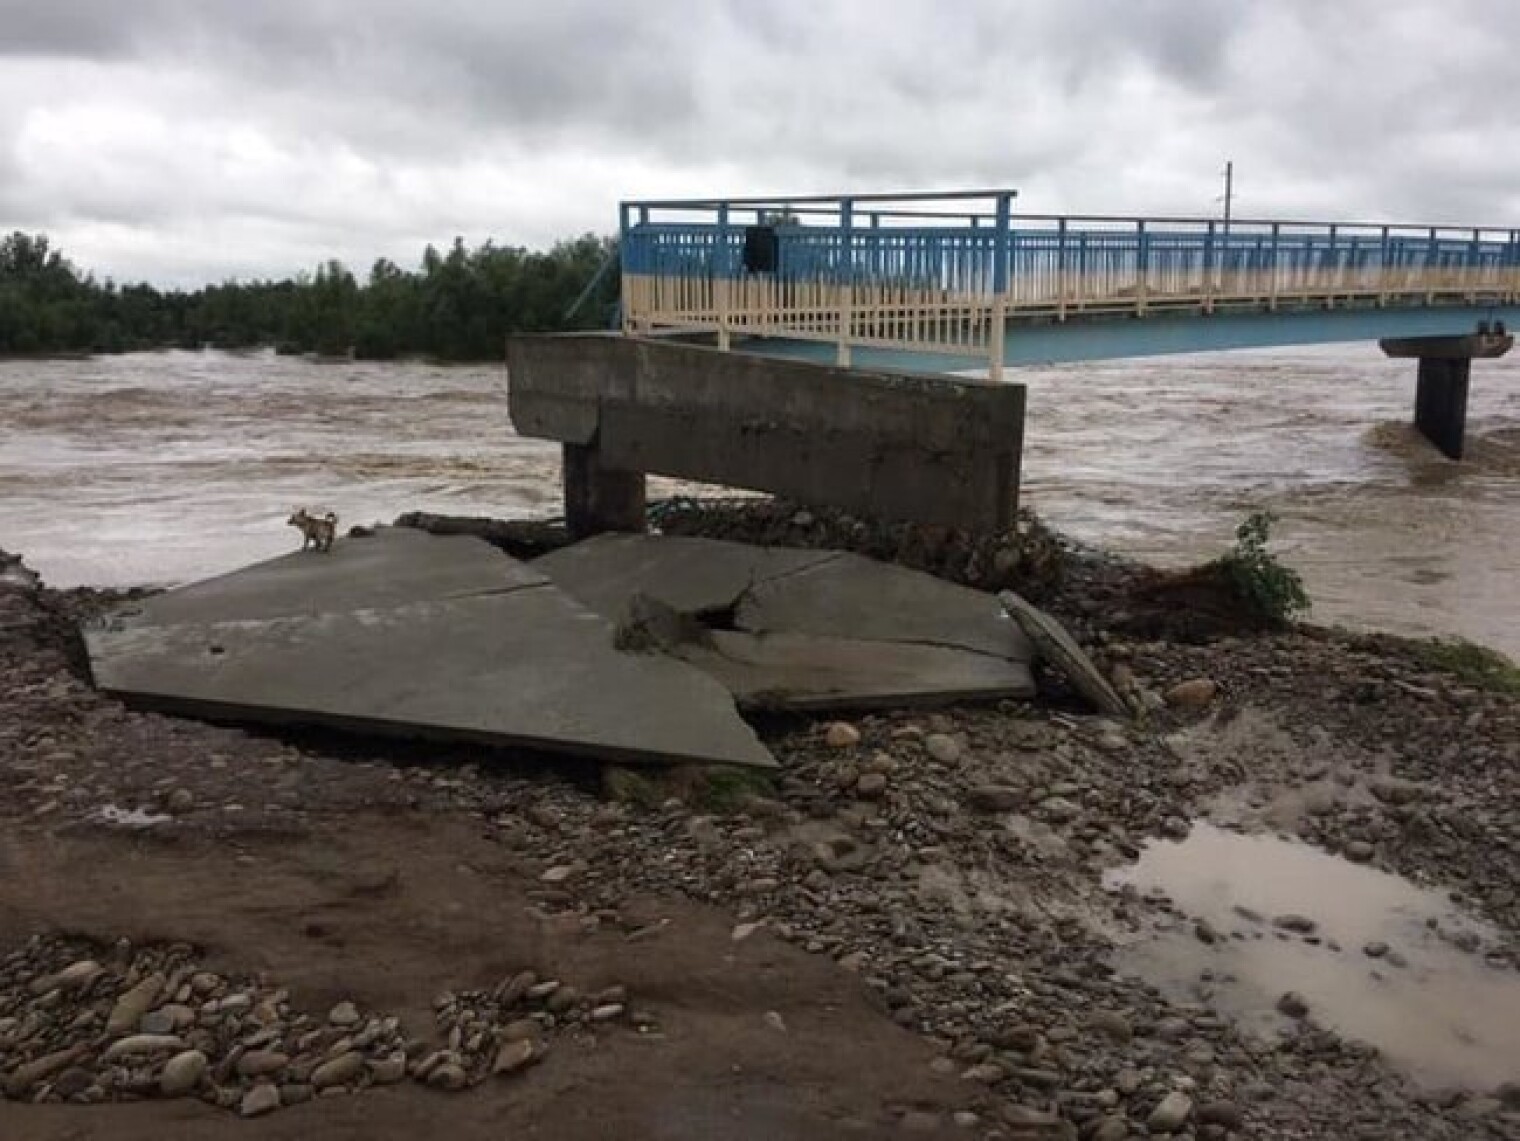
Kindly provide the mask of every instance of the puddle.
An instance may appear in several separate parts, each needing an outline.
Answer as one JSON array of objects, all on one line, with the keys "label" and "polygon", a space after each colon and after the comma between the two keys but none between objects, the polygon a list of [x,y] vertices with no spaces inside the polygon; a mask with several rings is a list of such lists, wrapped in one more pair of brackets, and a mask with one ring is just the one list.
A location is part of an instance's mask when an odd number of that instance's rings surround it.
[{"label": "puddle", "polygon": [[[1149,844],[1136,864],[1110,872],[1108,885],[1164,894],[1189,919],[1121,948],[1116,965],[1187,1001],[1203,1000],[1251,1030],[1272,1035],[1290,1023],[1275,1007],[1283,993],[1294,990],[1307,1002],[1310,1020],[1347,1038],[1376,1045],[1389,1062],[1423,1084],[1489,1089],[1520,1078],[1520,973],[1485,962],[1483,951],[1502,940],[1492,928],[1456,909],[1444,893],[1420,888],[1396,876],[1348,862],[1308,846],[1267,835],[1243,835],[1198,823],[1185,841]],[[1314,921],[1312,932],[1286,930],[1273,920],[1288,915]],[[1196,920],[1207,921],[1218,941],[1207,945],[1195,933]]]}]

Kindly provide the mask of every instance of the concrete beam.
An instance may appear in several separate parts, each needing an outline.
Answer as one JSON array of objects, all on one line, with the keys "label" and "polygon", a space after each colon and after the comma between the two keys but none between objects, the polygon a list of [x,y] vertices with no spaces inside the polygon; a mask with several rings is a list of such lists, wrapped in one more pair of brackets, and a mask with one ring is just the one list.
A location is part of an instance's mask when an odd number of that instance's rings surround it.
[{"label": "concrete beam", "polygon": [[508,344],[510,411],[518,433],[595,449],[599,470],[626,473],[655,473],[778,494],[883,518],[982,529],[1010,526],[1016,511],[1026,393],[1022,385],[907,373],[864,371],[740,354],[676,343],[614,335],[512,337]]}]

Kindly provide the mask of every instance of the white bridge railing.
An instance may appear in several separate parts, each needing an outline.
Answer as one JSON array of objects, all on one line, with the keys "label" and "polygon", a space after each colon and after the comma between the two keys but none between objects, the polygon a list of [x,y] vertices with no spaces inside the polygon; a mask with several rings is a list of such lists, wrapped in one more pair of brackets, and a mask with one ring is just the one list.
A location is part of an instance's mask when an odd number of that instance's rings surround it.
[{"label": "white bridge railing", "polygon": [[1279,221],[1014,215],[1012,190],[980,190],[944,194],[631,202],[622,206],[623,313],[628,332],[712,332],[724,348],[737,336],[769,336],[832,342],[847,365],[851,346],[874,346],[981,358],[998,374],[1008,325],[1095,317],[1290,311],[1364,307],[1514,304],[1520,301],[1520,230]]}]

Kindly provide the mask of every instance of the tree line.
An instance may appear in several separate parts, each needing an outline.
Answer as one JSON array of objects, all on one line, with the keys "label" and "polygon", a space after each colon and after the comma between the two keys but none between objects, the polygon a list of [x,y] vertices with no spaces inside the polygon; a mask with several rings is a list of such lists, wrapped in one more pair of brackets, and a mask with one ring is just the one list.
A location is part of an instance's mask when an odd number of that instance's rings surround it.
[{"label": "tree line", "polygon": [[606,272],[573,315],[571,309],[615,250],[614,240],[588,234],[539,252],[487,242],[471,250],[458,238],[446,254],[428,245],[416,270],[406,270],[387,259],[377,260],[363,281],[335,259],[287,280],[230,281],[190,291],[98,280],[79,270],[43,236],[17,232],[0,239],[0,355],[121,352],[173,347],[234,349],[271,346],[282,352],[356,356],[373,359],[419,356],[448,360],[500,359],[506,334],[607,326],[617,301],[617,273]]}]

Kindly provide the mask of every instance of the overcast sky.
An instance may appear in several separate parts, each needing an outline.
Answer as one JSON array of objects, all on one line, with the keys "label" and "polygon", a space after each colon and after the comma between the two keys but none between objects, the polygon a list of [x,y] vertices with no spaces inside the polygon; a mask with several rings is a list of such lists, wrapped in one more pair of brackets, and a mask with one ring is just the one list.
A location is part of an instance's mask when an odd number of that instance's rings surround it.
[{"label": "overcast sky", "polygon": [[104,276],[191,285],[232,276],[284,275],[337,256],[362,272],[380,254],[413,266],[425,243],[464,239],[536,246],[586,230],[611,231],[620,197],[1013,185],[1028,211],[1216,213],[1224,160],[1236,161],[1238,215],[1520,224],[1520,12],[1514,0],[306,0],[0,0],[0,230],[45,231],[75,262]]}]

